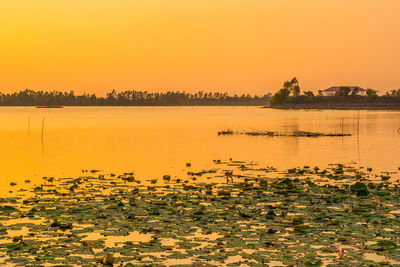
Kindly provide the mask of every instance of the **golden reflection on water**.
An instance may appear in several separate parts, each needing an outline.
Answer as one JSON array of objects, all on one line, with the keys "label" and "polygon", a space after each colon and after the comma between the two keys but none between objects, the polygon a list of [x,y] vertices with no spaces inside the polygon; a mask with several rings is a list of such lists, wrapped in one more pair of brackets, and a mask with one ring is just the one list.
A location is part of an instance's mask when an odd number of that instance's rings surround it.
[{"label": "golden reflection on water", "polygon": [[[357,139],[358,111],[295,111],[263,109],[256,107],[66,107],[62,109],[37,109],[33,107],[1,107],[0,112],[0,184],[2,192],[8,190],[12,181],[22,185],[27,178],[33,183],[40,183],[42,176],[68,177],[79,175],[82,169],[97,169],[115,173],[133,171],[137,177],[144,179],[158,178],[167,173],[174,175],[187,171],[186,163],[190,162],[194,170],[212,167],[212,159],[230,159],[258,162],[263,165],[285,168],[307,165],[325,166],[330,163],[357,161],[362,165],[381,170],[396,170],[400,165],[400,158],[396,155],[400,148],[400,135],[397,131],[400,126],[400,113],[396,111],[360,111],[360,135]],[[286,131],[301,130],[328,133],[342,133],[342,127],[344,132],[354,134],[350,137],[296,138],[292,137],[254,137],[238,135],[228,136],[218,136],[217,132],[224,129]],[[44,117],[43,143],[41,138]]]}]

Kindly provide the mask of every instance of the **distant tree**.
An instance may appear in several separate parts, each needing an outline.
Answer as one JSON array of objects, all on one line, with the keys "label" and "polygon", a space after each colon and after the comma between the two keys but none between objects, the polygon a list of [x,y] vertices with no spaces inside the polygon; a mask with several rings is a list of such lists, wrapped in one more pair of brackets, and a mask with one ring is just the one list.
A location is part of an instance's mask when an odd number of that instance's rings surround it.
[{"label": "distant tree", "polygon": [[109,93],[107,93],[107,103],[110,104],[114,104],[116,100],[117,96],[117,94],[115,90],[113,90]]},{"label": "distant tree", "polygon": [[304,95],[311,98],[314,97],[314,93],[311,91],[306,91],[305,90]]},{"label": "distant tree", "polygon": [[299,83],[296,77],[293,78],[293,79],[289,81],[285,81],[283,85],[283,88],[288,89],[291,94],[295,97],[298,97],[300,94],[300,90]]},{"label": "distant tree", "polygon": [[376,91],[370,88],[369,87],[366,91],[366,94],[368,98],[376,98],[377,96],[377,95]]},{"label": "distant tree", "polygon": [[357,95],[359,91],[359,89],[360,88],[356,87],[352,90],[351,95],[353,96]]},{"label": "distant tree", "polygon": [[350,92],[351,91],[350,87],[344,86],[343,85],[340,89],[340,95],[342,95],[347,96]]},{"label": "distant tree", "polygon": [[391,90],[389,94],[391,97],[396,97],[400,96],[400,89],[396,90]]},{"label": "distant tree", "polygon": [[290,91],[289,89],[284,87],[284,88],[281,89],[272,97],[270,102],[272,105],[276,104],[280,104],[284,102],[288,97],[290,95]]}]

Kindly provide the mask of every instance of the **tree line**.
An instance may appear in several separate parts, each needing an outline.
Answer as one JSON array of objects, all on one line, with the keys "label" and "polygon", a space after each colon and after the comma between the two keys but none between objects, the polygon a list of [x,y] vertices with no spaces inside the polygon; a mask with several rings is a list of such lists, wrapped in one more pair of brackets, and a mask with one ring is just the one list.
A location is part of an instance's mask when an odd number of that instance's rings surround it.
[{"label": "tree line", "polygon": [[22,91],[10,93],[0,93],[0,106],[50,106],[54,105],[61,106],[188,106],[227,105],[250,106],[261,106],[269,104],[270,95],[266,94],[261,96],[245,94],[239,95],[228,95],[228,93],[208,92],[200,91],[196,93],[176,92],[170,91],[163,93],[155,93],[151,92],[130,90],[119,92],[113,90],[104,97],[99,97],[94,94],[89,94],[85,93],[77,95],[72,91],[67,92],[57,91],[45,92],[47,91],[35,91],[27,89]]}]

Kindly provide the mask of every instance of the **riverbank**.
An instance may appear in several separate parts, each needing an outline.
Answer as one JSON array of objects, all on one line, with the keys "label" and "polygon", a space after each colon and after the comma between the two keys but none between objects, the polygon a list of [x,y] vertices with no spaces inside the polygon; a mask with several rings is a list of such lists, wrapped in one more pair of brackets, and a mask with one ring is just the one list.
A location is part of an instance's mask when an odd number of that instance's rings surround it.
[{"label": "riverbank", "polygon": [[181,177],[172,177],[167,174],[152,180],[140,180],[132,173],[117,175],[94,170],[82,173],[82,177],[70,178],[44,177],[41,184],[33,185],[29,191],[21,191],[17,182],[11,186],[18,193],[17,197],[0,198],[0,264],[34,265],[67,264],[90,265],[94,264],[131,266],[142,265],[193,265],[206,264],[210,266],[267,265],[326,266],[375,266],[400,264],[399,233],[400,204],[397,172],[387,173],[373,173],[372,169],[357,168],[355,164],[344,165],[335,164],[325,169],[307,166],[285,170],[243,162],[214,160],[212,169],[196,170],[187,164],[187,174]]},{"label": "riverbank", "polygon": [[363,105],[357,104],[284,104],[282,105],[265,106],[261,108],[280,109],[309,109],[332,110],[400,110],[400,103],[399,105],[393,104],[361,104]]}]

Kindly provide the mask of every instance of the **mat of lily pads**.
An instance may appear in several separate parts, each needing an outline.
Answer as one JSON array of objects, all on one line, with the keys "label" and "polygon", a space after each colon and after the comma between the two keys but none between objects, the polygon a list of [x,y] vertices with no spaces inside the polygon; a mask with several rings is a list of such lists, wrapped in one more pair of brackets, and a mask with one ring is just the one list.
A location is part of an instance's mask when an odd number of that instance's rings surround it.
[{"label": "mat of lily pads", "polygon": [[[95,266],[99,265],[132,266],[142,265],[157,266],[189,265],[202,266],[383,266],[400,266],[400,193],[396,172],[375,174],[372,169],[358,168],[356,164],[341,165],[337,164],[325,169],[307,166],[285,170],[234,161],[214,161],[215,169],[197,170],[187,163],[187,173],[181,177],[172,177],[168,175],[151,180],[140,180],[131,173],[116,175],[96,171],[84,172],[81,178],[62,178],[44,177],[42,184],[33,186],[29,192],[18,192],[18,196],[0,198],[0,263],[18,266]],[[14,182],[13,188],[18,191],[18,185]]]}]

